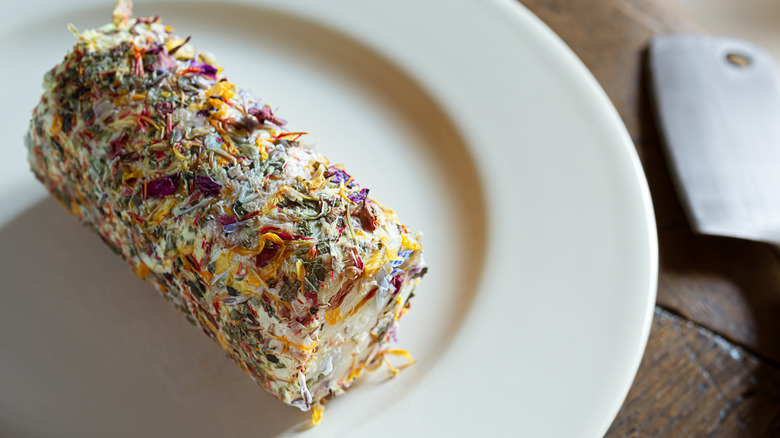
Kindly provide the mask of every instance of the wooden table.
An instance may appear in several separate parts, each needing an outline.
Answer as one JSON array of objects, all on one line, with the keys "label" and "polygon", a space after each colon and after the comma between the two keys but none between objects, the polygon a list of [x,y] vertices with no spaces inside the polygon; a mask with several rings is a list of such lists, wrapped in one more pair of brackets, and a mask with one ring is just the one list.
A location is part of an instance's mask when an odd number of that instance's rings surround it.
[{"label": "wooden table", "polygon": [[691,232],[673,187],[650,110],[647,87],[646,48],[652,35],[668,33],[705,33],[709,32],[666,0],[520,0],[567,43],[591,71],[612,100],[629,131],[644,167],[652,195],[659,235],[660,271],[657,304],[647,348],[638,373],[626,400],[606,437],[780,437],[780,252],[763,245],[739,240],[696,235]]}]

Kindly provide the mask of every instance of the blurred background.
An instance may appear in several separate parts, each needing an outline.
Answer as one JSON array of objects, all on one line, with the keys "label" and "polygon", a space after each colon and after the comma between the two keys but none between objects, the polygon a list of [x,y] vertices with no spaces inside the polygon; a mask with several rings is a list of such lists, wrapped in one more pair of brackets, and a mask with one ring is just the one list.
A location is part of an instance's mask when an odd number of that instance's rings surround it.
[{"label": "blurred background", "polygon": [[694,19],[704,25],[713,33],[745,39],[761,45],[772,53],[776,61],[780,63],[780,1],[775,0],[671,0]]}]

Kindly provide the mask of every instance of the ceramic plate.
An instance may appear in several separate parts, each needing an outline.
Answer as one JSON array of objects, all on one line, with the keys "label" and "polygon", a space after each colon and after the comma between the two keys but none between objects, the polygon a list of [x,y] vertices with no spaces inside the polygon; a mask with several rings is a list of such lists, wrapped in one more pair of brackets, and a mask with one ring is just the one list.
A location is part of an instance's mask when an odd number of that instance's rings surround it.
[{"label": "ceramic plate", "polygon": [[652,209],[644,177],[630,140],[615,111],[590,74],[557,37],[517,3],[506,1],[347,1],[316,1],[136,2],[136,15],[159,15],[200,49],[215,53],[231,81],[251,90],[272,106],[334,162],[342,162],[375,197],[392,206],[407,226],[424,231],[424,249],[430,268],[401,327],[398,346],[413,353],[418,362],[390,380],[388,370],[377,370],[327,406],[321,426],[307,430],[309,415],[280,404],[251,381],[214,344],[138,278],[91,233],[50,199],[28,171],[22,140],[31,111],[40,96],[41,79],[75,41],[65,24],[84,29],[110,21],[112,2],[88,0],[56,1],[18,2],[14,13],[0,16],[3,58],[2,155],[0,166],[0,274],[3,283],[0,320],[0,435],[45,437],[150,436],[499,436],[592,437],[603,435],[624,399],[644,350],[655,296],[657,251]]}]

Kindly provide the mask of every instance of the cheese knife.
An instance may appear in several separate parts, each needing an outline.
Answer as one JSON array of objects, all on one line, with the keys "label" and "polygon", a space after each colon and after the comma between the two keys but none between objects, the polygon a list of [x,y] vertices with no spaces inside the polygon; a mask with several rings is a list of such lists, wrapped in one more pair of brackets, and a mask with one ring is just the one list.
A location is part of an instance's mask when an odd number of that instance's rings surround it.
[{"label": "cheese knife", "polygon": [[703,35],[665,35],[654,37],[649,46],[649,70],[657,123],[660,129],[667,159],[690,224],[698,233],[761,241],[780,246],[780,85],[775,64],[770,54],[755,44],[732,38]]}]

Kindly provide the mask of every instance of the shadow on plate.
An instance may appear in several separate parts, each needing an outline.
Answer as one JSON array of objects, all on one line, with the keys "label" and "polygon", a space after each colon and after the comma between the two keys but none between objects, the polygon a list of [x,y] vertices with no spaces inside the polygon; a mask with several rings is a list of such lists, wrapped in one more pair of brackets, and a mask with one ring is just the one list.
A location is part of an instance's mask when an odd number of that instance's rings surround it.
[{"label": "shadow on plate", "polygon": [[0,315],[0,389],[15,394],[13,405],[0,406],[0,416],[19,424],[20,417],[31,416],[26,433],[92,436],[159,436],[165,434],[202,436],[232,430],[253,431],[263,436],[273,436],[309,419],[309,415],[283,405],[252,382],[218,347],[191,325],[148,284],[133,275],[123,260],[111,253],[94,233],[82,226],[52,199],[45,199],[0,229],[0,277],[3,281]]}]

